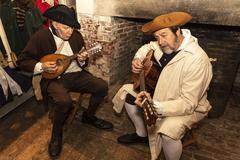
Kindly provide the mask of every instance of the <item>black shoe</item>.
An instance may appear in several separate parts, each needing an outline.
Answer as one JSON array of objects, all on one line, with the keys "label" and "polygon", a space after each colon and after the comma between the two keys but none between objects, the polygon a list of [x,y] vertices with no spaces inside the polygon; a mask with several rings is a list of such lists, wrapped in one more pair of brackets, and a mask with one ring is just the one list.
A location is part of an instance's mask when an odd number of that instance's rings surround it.
[{"label": "black shoe", "polygon": [[131,134],[126,134],[119,137],[118,137],[117,141],[120,143],[125,144],[142,143],[148,143],[148,137],[141,137],[136,134],[137,133],[133,133]]},{"label": "black shoe", "polygon": [[48,147],[49,154],[51,158],[56,158],[60,155],[62,148],[62,135],[58,135],[57,137],[57,135],[53,133],[49,144],[49,149]]},{"label": "black shoe", "polygon": [[102,119],[98,118],[95,116],[90,116],[92,117],[84,116],[83,114],[82,118],[82,122],[85,123],[92,125],[95,127],[100,129],[111,130],[113,129],[113,124],[109,122]]}]

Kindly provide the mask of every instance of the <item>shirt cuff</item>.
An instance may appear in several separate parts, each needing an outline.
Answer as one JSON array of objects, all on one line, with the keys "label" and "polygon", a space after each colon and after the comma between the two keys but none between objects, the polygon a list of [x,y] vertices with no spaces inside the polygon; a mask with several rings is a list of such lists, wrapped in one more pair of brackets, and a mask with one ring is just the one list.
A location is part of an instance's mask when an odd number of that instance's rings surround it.
[{"label": "shirt cuff", "polygon": [[140,56],[142,55],[137,55],[133,58],[135,59],[139,59],[141,62],[146,58],[142,57]]},{"label": "shirt cuff", "polygon": [[163,111],[163,107],[161,103],[162,102],[154,101],[153,103],[153,107],[154,107],[156,112],[157,112],[158,115],[162,115]]},{"label": "shirt cuff", "polygon": [[81,66],[85,65],[85,61],[78,61],[80,65]]},{"label": "shirt cuff", "polygon": [[43,72],[42,65],[41,61],[40,63],[39,61],[35,66],[34,71],[33,75],[34,73],[34,75],[39,74]]}]

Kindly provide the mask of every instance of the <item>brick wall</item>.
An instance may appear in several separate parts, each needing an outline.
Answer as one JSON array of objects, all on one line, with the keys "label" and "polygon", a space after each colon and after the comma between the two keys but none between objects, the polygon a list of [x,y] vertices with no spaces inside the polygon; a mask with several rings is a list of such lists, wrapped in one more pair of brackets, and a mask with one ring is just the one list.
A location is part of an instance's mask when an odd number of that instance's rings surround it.
[{"label": "brick wall", "polygon": [[119,80],[125,76],[130,72],[131,66],[131,61],[136,51],[141,45],[141,41],[142,33],[138,31],[139,25],[137,22],[131,21],[124,19],[112,17],[96,16],[79,15],[79,20],[82,26],[81,31],[83,35],[87,45],[92,43],[96,41],[102,43],[103,49],[100,54],[96,55],[92,57],[89,65],[88,70],[95,75],[102,78],[111,84]]}]

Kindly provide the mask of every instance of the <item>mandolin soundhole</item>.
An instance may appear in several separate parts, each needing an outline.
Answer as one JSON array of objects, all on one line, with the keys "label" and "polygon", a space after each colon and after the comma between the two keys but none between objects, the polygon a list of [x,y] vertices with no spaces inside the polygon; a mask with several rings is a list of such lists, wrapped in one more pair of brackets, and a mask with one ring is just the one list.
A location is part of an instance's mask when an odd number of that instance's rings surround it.
[{"label": "mandolin soundhole", "polygon": [[61,66],[63,62],[62,59],[57,59],[56,61],[56,65],[59,66]]}]

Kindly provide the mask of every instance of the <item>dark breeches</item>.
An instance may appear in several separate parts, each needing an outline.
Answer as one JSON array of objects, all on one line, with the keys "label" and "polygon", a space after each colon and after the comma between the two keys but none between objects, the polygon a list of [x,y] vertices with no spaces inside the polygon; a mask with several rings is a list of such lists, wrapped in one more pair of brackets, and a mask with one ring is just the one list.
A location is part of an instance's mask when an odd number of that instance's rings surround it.
[{"label": "dark breeches", "polygon": [[53,100],[55,113],[56,112],[66,113],[71,109],[72,101],[69,92],[74,92],[87,93],[91,94],[91,95],[88,108],[86,112],[89,116],[90,116],[94,115],[98,106],[102,101],[105,96],[107,95],[108,91],[108,86],[106,82],[99,78],[95,77],[89,73],[85,71],[81,71],[83,72],[77,72],[64,74],[60,79],[56,79],[51,81],[48,86],[47,91],[47,95]]}]

